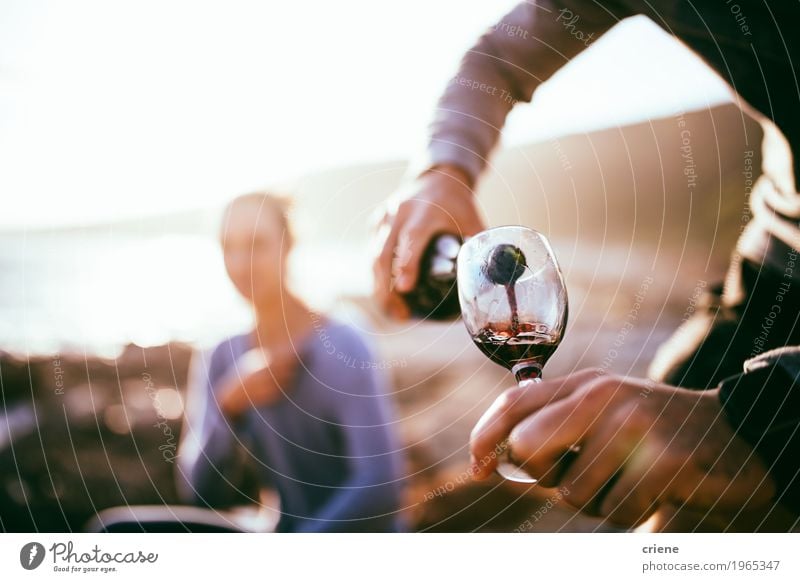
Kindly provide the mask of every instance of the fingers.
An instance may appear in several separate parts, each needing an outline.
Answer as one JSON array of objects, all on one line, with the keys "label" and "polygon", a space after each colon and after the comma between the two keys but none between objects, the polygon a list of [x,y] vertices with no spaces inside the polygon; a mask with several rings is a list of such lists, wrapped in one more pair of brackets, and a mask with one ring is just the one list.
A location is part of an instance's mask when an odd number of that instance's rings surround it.
[{"label": "fingers", "polygon": [[390,286],[391,268],[392,260],[397,238],[398,232],[395,220],[387,213],[381,221],[375,231],[375,241],[378,251],[373,264],[375,275],[376,291],[381,292],[387,292]]},{"label": "fingers", "polygon": [[577,384],[580,389],[574,388],[567,397],[547,405],[521,422],[510,432],[508,444],[516,460],[523,463],[527,471],[533,474],[549,471],[571,447],[582,442],[585,436],[593,427],[595,423],[604,419],[604,411],[613,397],[614,387],[620,381],[611,377],[601,377],[587,380]]},{"label": "fingers", "polygon": [[432,234],[423,229],[407,226],[400,231],[398,238],[398,244],[392,266],[392,272],[394,284],[394,290],[399,293],[408,293],[413,289],[417,282],[419,267],[423,254]]},{"label": "fingers", "polygon": [[402,298],[392,291],[392,268],[400,227],[397,215],[392,216],[388,211],[378,226],[375,238],[378,245],[379,251],[373,264],[374,284],[374,292],[379,306],[390,315],[398,319],[406,319],[410,314],[408,308]]},{"label": "fingers", "polygon": [[574,444],[579,443],[583,435],[576,418],[576,403],[567,397],[543,408],[518,424],[509,434],[508,445],[515,461],[525,468],[527,472],[543,481],[543,486],[557,480],[556,471],[563,456]]},{"label": "fingers", "polygon": [[545,406],[568,396],[581,386],[602,374],[598,369],[587,369],[563,377],[536,383],[529,382],[508,389],[496,399],[475,426],[471,434],[470,447],[472,456],[482,462],[477,466],[473,466],[473,476],[479,480],[488,477],[496,469],[495,447],[506,439],[516,425],[533,413]]},{"label": "fingers", "polygon": [[610,521],[622,526],[632,528],[644,523],[658,508],[661,504],[661,495],[669,479],[664,479],[653,470],[647,468],[643,471],[636,470],[634,461],[622,474],[607,494],[604,499],[600,500],[599,513]]},{"label": "fingers", "polygon": [[373,267],[375,284],[375,294],[380,306],[388,313],[398,319],[407,319],[410,315],[410,310],[400,295],[411,291],[417,283],[419,267],[423,253],[432,235],[431,225],[427,223],[423,226],[415,226],[414,221],[407,218],[409,212],[401,205],[396,214],[387,213],[381,221],[376,237],[380,250]]},{"label": "fingers", "polygon": [[415,287],[419,274],[419,267],[426,249],[435,235],[445,232],[455,233],[462,238],[466,236],[454,215],[455,209],[451,207],[455,200],[452,196],[446,204],[438,203],[422,197],[413,199],[414,210],[409,212],[409,217],[403,223],[399,231],[395,258],[392,268],[393,279],[395,286],[395,291],[399,293],[408,293]]},{"label": "fingers", "polygon": [[380,307],[394,317],[406,318],[411,314],[401,295],[411,291],[418,282],[420,261],[428,244],[437,232],[451,232],[463,237],[478,232],[484,228],[483,223],[472,195],[469,176],[457,168],[444,165],[422,174],[408,191],[400,193],[390,201],[390,209],[381,216],[375,241],[379,246],[373,266],[375,285],[375,295]]},{"label": "fingers", "polygon": [[633,415],[635,410],[631,408],[628,414],[615,414],[608,422],[596,423],[595,427],[586,437],[582,443],[580,452],[575,460],[565,472],[561,483],[571,491],[566,501],[583,512],[593,515],[605,515],[603,505],[609,492],[615,489],[619,480],[629,476],[631,472],[631,462],[642,438],[642,434]]}]

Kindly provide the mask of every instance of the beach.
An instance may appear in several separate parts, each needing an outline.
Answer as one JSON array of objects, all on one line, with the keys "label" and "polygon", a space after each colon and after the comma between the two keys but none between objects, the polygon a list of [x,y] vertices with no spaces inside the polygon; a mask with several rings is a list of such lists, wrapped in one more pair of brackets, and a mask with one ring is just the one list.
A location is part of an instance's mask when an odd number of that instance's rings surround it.
[{"label": "beach", "polygon": [[[113,506],[175,504],[174,467],[191,352],[247,329],[252,320],[225,277],[217,241],[218,208],[206,208],[187,214],[57,231],[3,233],[0,297],[0,369],[4,414],[0,422],[0,529],[7,531],[79,531],[96,511]],[[659,346],[699,308],[701,296],[722,280],[746,207],[748,171],[760,163],[758,151],[735,128],[736,108],[725,106],[637,125],[568,137],[503,151],[480,186],[478,199],[490,225],[525,224],[548,235],[564,272],[570,301],[570,318],[563,343],[545,369],[548,378],[591,366],[623,375],[645,376]],[[613,526],[575,513],[563,502],[564,491],[509,483],[496,478],[477,484],[467,474],[469,431],[494,399],[514,382],[509,373],[483,358],[460,322],[389,322],[371,301],[370,218],[402,181],[407,164],[396,162],[324,171],[301,179],[296,186],[298,247],[291,268],[292,286],[316,311],[327,313],[355,327],[376,350],[375,368],[387,377],[408,462],[404,510],[414,531],[607,531]],[[703,139],[716,126],[733,128],[727,138]],[[699,175],[694,168],[718,164],[719,173]],[[692,149],[682,151],[687,130]]]}]

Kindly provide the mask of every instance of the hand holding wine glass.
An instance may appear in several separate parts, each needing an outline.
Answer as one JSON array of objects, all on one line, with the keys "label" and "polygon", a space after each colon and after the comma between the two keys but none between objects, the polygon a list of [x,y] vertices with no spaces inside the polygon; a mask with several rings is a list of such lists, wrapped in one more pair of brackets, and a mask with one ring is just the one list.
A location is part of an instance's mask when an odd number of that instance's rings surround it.
[{"label": "hand holding wine glass", "polygon": [[[538,232],[519,226],[506,226],[486,230],[469,239],[458,254],[458,290],[463,320],[474,342],[488,358],[510,370],[520,384],[530,384],[529,389],[535,389],[534,384],[541,381],[542,369],[561,341],[568,318],[568,304],[566,288],[553,252],[546,238]],[[511,451],[506,449],[498,460],[497,472],[509,480],[532,483],[538,481],[518,466],[511,458]]]}]

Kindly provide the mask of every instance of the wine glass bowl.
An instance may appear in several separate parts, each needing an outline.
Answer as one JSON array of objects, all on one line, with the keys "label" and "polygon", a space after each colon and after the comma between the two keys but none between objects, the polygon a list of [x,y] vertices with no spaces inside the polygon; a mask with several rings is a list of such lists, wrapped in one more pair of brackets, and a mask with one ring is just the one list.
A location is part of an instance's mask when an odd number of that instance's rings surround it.
[{"label": "wine glass bowl", "polygon": [[[542,368],[561,342],[568,319],[568,297],[562,274],[548,240],[540,233],[522,226],[504,226],[486,230],[468,239],[461,248],[457,260],[457,283],[462,319],[474,343],[488,358],[510,370],[518,381],[540,381]],[[508,479],[525,482],[537,482],[509,460],[507,453],[498,465],[498,471]]]},{"label": "wine glass bowl", "polygon": [[529,379],[531,373],[539,372],[562,339],[568,316],[568,301],[566,289],[561,272],[549,243],[543,235],[531,229],[517,226],[506,226],[486,230],[468,239],[459,252],[457,266],[459,299],[463,321],[474,342],[490,359],[514,372],[518,380]]}]

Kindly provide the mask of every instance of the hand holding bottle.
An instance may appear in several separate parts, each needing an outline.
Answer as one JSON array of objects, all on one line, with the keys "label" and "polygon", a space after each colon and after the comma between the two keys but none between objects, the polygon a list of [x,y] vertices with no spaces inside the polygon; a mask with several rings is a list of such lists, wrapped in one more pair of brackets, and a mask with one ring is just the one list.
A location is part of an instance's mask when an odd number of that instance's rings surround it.
[{"label": "hand holding bottle", "polygon": [[473,184],[467,173],[455,166],[441,165],[433,168],[421,175],[410,188],[391,199],[378,225],[376,235],[379,250],[373,265],[376,297],[381,308],[396,319],[407,319],[412,313],[403,295],[412,291],[418,281],[420,265],[426,249],[436,234],[451,233],[463,239],[484,229],[484,222],[480,215],[472,190]]}]

